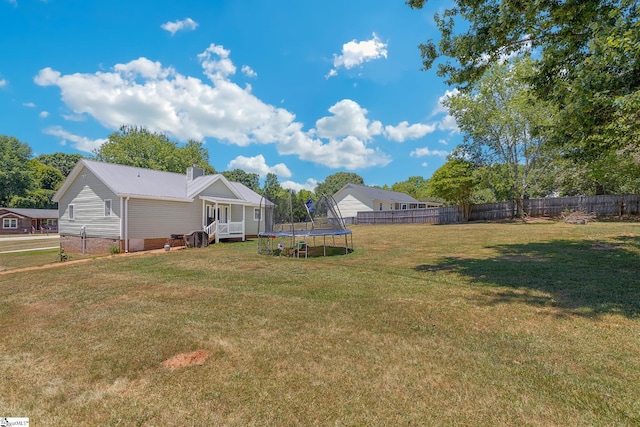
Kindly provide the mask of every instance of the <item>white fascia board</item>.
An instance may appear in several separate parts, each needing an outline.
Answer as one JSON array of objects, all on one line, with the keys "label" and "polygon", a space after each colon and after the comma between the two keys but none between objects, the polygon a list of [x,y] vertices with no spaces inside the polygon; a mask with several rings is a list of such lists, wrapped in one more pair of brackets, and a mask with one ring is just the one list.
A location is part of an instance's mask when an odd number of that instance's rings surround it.
[{"label": "white fascia board", "polygon": [[120,197],[135,199],[155,200],[166,201],[180,202],[189,203],[193,202],[195,200],[192,198],[177,198],[157,196],[152,196],[132,194],[121,193],[116,194]]}]

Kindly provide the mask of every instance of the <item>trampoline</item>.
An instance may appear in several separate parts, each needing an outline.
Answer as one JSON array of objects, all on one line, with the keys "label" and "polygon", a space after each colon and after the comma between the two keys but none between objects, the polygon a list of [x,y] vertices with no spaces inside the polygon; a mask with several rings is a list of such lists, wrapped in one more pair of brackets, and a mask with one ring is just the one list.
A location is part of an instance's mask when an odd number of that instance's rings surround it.
[{"label": "trampoline", "polygon": [[346,228],[344,222],[332,197],[323,195],[314,207],[313,203],[306,207],[310,222],[304,224],[305,228],[296,228],[293,223],[281,225],[281,230],[274,230],[272,225],[271,230],[258,233],[258,253],[264,254],[293,256],[297,257],[322,256],[350,254],[353,250],[353,240],[352,231]]}]

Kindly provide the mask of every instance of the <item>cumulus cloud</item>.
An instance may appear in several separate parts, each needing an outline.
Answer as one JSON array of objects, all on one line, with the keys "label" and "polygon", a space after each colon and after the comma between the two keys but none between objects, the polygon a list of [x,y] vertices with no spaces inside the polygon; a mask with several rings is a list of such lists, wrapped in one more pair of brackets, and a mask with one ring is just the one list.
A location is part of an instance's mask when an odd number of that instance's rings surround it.
[{"label": "cumulus cloud", "polygon": [[247,76],[253,78],[257,77],[257,73],[249,66],[248,65],[244,65],[241,67],[241,71]]},{"label": "cumulus cloud", "polygon": [[35,108],[36,106],[36,104],[32,102],[25,102],[27,103],[23,103],[23,106],[30,108]]},{"label": "cumulus cloud", "polygon": [[49,116],[49,112],[47,111],[42,111],[39,113],[39,117],[43,118],[47,118]]},{"label": "cumulus cloud", "polygon": [[456,88],[452,90],[446,90],[444,95],[439,97],[437,105],[435,109],[433,110],[432,115],[436,115],[439,114],[444,113],[448,114],[449,111],[445,105],[445,101],[452,97],[454,97],[460,94],[460,91]]},{"label": "cumulus cloud", "polygon": [[316,121],[317,136],[321,137],[330,138],[349,136],[350,135],[365,141],[371,140],[373,137],[382,133],[382,123],[378,121],[371,122],[366,117],[367,111],[354,101],[345,98],[329,108],[329,112],[333,114],[332,116],[324,117]]},{"label": "cumulus cloud", "polygon": [[418,158],[426,156],[433,156],[446,157],[450,153],[444,150],[432,150],[427,147],[423,147],[425,148],[419,148],[412,151],[411,150],[410,156],[413,157],[418,157]]},{"label": "cumulus cloud", "polygon": [[454,117],[450,115],[445,103],[448,98],[454,97],[460,94],[460,92],[458,89],[446,90],[444,94],[438,98],[438,102],[436,108],[432,111],[432,116],[440,115],[441,113],[446,115],[440,119],[437,125],[437,128],[442,131],[448,132],[451,134],[460,133],[460,130]]},{"label": "cumulus cloud", "polygon": [[308,178],[306,182],[302,184],[291,181],[285,181],[280,184],[281,188],[293,190],[298,193],[300,190],[304,190],[313,191],[317,187],[318,181],[312,178]]},{"label": "cumulus cloud", "polygon": [[417,124],[409,125],[408,121],[404,121],[395,126],[391,126],[389,125],[384,128],[385,135],[391,140],[399,142],[403,142],[407,139],[413,139],[420,138],[435,131],[437,126],[434,124],[429,125],[423,124]]},{"label": "cumulus cloud", "polygon": [[183,30],[194,30],[198,27],[198,23],[190,18],[183,19],[185,20],[170,21],[166,23],[161,25],[161,28],[169,32],[173,35],[178,31]]},{"label": "cumulus cloud", "polygon": [[[57,86],[60,90],[62,99],[71,114],[64,116],[67,121],[91,116],[108,129],[117,129],[123,124],[137,124],[153,131],[164,132],[180,140],[214,138],[224,143],[246,146],[252,144],[274,144],[280,155],[294,155],[303,160],[333,168],[357,169],[388,164],[391,160],[387,154],[372,145],[374,136],[384,135],[382,122],[367,119],[367,110],[351,100],[341,100],[329,108],[330,115],[317,120],[315,129],[306,130],[291,112],[264,102],[252,94],[250,84],[244,88],[232,81],[237,69],[230,58],[230,51],[219,45],[212,44],[198,56],[202,70],[208,81],[181,74],[176,70],[145,58],[141,58],[113,66],[111,70],[88,73],[63,74],[49,67],[41,69],[34,79],[39,86]],[[57,136],[74,141],[58,131]]]},{"label": "cumulus cloud", "polygon": [[326,76],[327,79],[338,74],[338,69],[342,67],[346,69],[350,69],[367,62],[381,58],[387,58],[387,44],[381,41],[374,32],[370,40],[361,41],[353,40],[344,44],[343,45],[341,54],[334,54],[333,59],[334,68],[330,70]]},{"label": "cumulus cloud", "polygon": [[280,177],[284,177],[287,178],[292,176],[291,172],[284,163],[280,163],[273,166],[268,166],[263,155],[258,155],[254,157],[239,156],[232,160],[227,166],[227,170],[241,169],[249,173],[255,173],[261,177],[265,177],[268,173],[273,173]]},{"label": "cumulus cloud", "polygon": [[1,88],[7,85],[7,81],[4,79],[0,79],[0,88]]},{"label": "cumulus cloud", "polygon": [[446,131],[452,134],[459,133],[461,132],[457,124],[455,117],[448,115],[441,119],[437,126],[439,130]]},{"label": "cumulus cloud", "polygon": [[98,139],[92,140],[88,138],[76,135],[66,131],[59,126],[55,126],[44,129],[43,133],[62,138],[61,144],[66,145],[68,140],[72,143],[73,147],[80,151],[88,153],[93,153],[93,151],[97,149],[104,143],[108,141],[108,139]]}]

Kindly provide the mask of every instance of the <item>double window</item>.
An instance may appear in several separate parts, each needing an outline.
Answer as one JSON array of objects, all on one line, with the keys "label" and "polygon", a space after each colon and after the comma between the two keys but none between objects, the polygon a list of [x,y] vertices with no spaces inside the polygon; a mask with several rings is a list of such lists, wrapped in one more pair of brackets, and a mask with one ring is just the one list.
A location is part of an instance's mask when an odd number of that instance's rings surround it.
[{"label": "double window", "polygon": [[17,229],[18,227],[18,219],[16,218],[3,218],[3,228],[6,229]]}]

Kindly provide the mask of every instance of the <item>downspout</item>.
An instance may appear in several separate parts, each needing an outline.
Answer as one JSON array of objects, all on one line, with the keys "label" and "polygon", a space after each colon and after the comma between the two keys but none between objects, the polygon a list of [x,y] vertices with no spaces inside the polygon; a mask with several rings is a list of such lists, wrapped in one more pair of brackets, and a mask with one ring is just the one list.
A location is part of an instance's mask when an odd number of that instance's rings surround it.
[{"label": "downspout", "polygon": [[[123,240],[124,222],[124,197],[120,195],[120,222],[119,237],[122,241]],[[118,248],[124,250],[124,244],[123,246]]]},{"label": "downspout", "polygon": [[124,228],[125,250],[125,254],[129,252],[128,223],[129,216],[128,214],[128,210],[130,197],[128,195],[125,200],[125,204],[124,213],[125,217]]},{"label": "downspout", "polygon": [[215,239],[215,243],[218,244],[219,242],[219,235],[218,228],[220,219],[219,216],[219,206],[217,201],[216,201],[214,206],[215,218],[216,222]]},{"label": "downspout", "polygon": [[242,214],[243,212],[242,219],[242,241],[245,241],[246,239],[246,219],[245,221],[246,215],[246,208],[248,208],[244,205],[242,205]]},{"label": "downspout", "polygon": [[206,210],[206,202],[203,198],[202,203],[202,229],[205,230],[205,228],[208,224],[207,225]]}]

